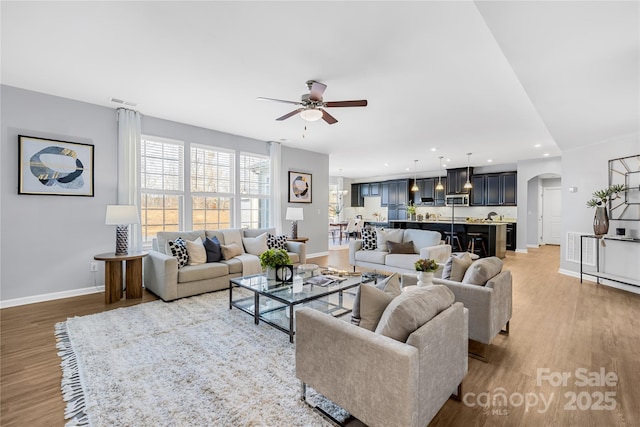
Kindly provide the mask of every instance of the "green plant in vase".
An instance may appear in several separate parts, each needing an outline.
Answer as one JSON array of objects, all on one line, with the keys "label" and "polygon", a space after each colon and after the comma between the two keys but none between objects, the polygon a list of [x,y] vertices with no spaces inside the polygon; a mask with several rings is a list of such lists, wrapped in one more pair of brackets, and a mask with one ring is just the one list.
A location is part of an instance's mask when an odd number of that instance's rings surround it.
[{"label": "green plant in vase", "polygon": [[434,276],[434,272],[438,270],[439,266],[435,260],[431,259],[418,259],[414,265],[415,269],[418,273],[417,274],[418,282],[418,286],[425,286],[432,285],[433,278]]},{"label": "green plant in vase", "polygon": [[415,219],[416,211],[416,207],[411,200],[407,206],[407,213],[411,219]]},{"label": "green plant in vase", "polygon": [[291,263],[290,257],[286,251],[282,249],[269,249],[262,253],[259,257],[262,268],[273,269],[279,266],[283,265],[287,265]]},{"label": "green plant in vase", "polygon": [[595,235],[600,237],[608,233],[609,225],[609,219],[606,205],[612,201],[620,197],[620,193],[627,190],[624,185],[617,184],[601,190],[595,191],[592,195],[592,199],[587,201],[587,207],[596,208],[593,225],[594,233]]}]

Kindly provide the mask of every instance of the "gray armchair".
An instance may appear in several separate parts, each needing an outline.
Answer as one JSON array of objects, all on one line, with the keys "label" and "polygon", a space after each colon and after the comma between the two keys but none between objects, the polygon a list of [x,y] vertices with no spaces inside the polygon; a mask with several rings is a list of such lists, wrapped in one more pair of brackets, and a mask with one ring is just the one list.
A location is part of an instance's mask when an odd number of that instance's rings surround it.
[{"label": "gray armchair", "polygon": [[468,367],[468,315],[461,303],[454,303],[411,334],[405,343],[383,336],[310,308],[303,308],[296,313],[296,377],[301,380],[304,400],[307,384],[369,426],[408,426],[425,427],[454,392],[461,397],[461,384]]},{"label": "gray armchair", "polygon": [[[469,284],[434,277],[433,285],[445,285],[454,293],[456,302],[461,302],[469,311],[469,338],[482,344],[480,352],[471,354],[484,361],[488,346],[497,335],[501,333],[508,335],[509,331],[509,323],[512,316],[512,276],[510,270],[503,270],[488,279],[484,285]],[[402,279],[403,287],[417,284],[416,274],[403,274]],[[491,257],[482,259],[475,262],[490,262]]]}]

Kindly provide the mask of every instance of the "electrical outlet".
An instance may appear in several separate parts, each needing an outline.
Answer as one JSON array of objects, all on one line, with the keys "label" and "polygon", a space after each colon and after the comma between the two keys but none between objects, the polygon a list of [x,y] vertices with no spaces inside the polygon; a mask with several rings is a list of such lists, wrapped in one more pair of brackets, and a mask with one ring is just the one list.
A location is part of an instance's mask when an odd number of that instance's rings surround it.
[{"label": "electrical outlet", "polygon": [[98,266],[97,262],[91,262],[90,265],[90,271],[93,272],[97,272],[98,270]]}]

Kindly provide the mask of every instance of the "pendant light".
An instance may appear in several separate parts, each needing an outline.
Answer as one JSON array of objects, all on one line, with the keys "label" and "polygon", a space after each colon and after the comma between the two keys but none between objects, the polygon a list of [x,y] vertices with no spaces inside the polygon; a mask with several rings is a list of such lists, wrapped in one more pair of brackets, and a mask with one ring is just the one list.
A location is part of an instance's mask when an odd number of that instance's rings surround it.
[{"label": "pendant light", "polygon": [[440,191],[444,190],[444,187],[442,183],[441,182],[442,162],[442,160],[443,156],[439,156],[440,165],[439,172],[439,178],[438,183],[435,188],[436,191]]},{"label": "pendant light", "polygon": [[473,153],[467,153],[468,160],[467,173],[467,180],[463,187],[465,189],[471,189],[472,187],[472,185],[470,181],[470,155]]},{"label": "pendant light", "polygon": [[419,191],[419,187],[417,185],[417,168],[416,170],[418,160],[414,160],[414,182],[412,187],[411,188],[411,192],[415,192]]}]

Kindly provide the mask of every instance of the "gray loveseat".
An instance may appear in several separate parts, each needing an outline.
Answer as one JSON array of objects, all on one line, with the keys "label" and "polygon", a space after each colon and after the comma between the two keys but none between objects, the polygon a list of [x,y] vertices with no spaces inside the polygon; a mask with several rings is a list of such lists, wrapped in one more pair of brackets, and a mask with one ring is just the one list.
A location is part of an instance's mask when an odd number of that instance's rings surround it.
[{"label": "gray loveseat", "polygon": [[[391,229],[387,230],[376,230],[375,245],[367,244],[364,239],[353,240],[349,242],[349,265],[390,272],[405,273],[415,272],[414,262],[420,259],[433,259],[442,266],[434,275],[439,278],[443,265],[451,254],[451,245],[442,244],[441,233],[434,231],[410,229]],[[411,254],[399,253],[389,253],[388,246],[389,241],[400,243],[413,242],[413,249]]]},{"label": "gray loveseat", "polygon": [[[172,232],[159,232],[153,242],[153,247],[148,256],[143,259],[145,287],[165,301],[169,301],[198,294],[229,288],[229,278],[243,276],[243,264],[239,259],[233,258],[216,262],[194,265],[188,265],[178,269],[178,260],[172,255],[167,243],[180,237],[184,240],[193,241],[199,237],[204,241],[206,237],[216,237],[221,244],[230,244],[224,238],[238,233],[242,237],[256,237],[264,233],[275,234],[275,228],[267,229],[245,229],[203,230]],[[286,241],[287,251],[294,265],[306,263],[306,247],[304,243]]]}]

